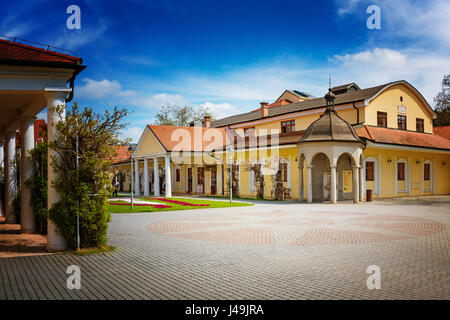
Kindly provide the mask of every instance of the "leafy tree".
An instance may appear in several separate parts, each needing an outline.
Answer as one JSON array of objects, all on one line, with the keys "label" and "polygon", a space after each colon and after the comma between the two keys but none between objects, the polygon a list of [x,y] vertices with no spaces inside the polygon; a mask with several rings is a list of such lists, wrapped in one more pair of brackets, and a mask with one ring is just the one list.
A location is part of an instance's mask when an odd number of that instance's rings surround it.
[{"label": "leafy tree", "polygon": [[212,114],[208,107],[202,107],[197,110],[189,106],[184,106],[168,105],[161,107],[156,115],[156,124],[162,125],[183,126],[188,126],[192,122],[203,120],[206,115],[210,116],[212,118]]},{"label": "leafy tree", "polygon": [[446,75],[445,74],[441,84],[442,90],[437,95],[434,99],[436,107],[435,106],[436,119],[433,120],[433,124],[436,126],[450,125],[450,74]]},{"label": "leafy tree", "polygon": [[[77,213],[80,218],[80,238],[82,247],[100,247],[106,243],[107,224],[110,220],[110,216],[107,210],[107,201],[108,195],[111,190],[111,184],[109,170],[112,158],[116,152],[112,146],[122,145],[126,142],[119,140],[119,131],[125,127],[123,120],[128,113],[126,109],[114,108],[113,112],[107,111],[103,114],[95,113],[89,107],[80,112],[75,102],[71,110],[67,112],[66,119],[62,121],[63,108],[58,106],[54,109],[60,116],[61,121],[56,124],[58,139],[49,145],[58,153],[59,157],[52,157],[51,162],[53,168],[58,174],[57,180],[52,182],[54,186],[61,196],[61,200],[53,205],[49,212],[50,219],[55,223],[57,228],[64,236],[69,248],[76,248],[76,225]],[[77,155],[79,160],[78,169],[76,163]]]}]

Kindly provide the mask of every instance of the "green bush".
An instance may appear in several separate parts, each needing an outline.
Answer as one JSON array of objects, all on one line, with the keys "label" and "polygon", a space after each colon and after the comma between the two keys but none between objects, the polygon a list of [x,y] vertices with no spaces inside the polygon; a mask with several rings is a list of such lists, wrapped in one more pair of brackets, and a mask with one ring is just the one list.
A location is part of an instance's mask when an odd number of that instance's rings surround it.
[{"label": "green bush", "polygon": [[36,229],[42,234],[46,234],[47,230],[47,220],[48,216],[47,203],[47,148],[47,143],[40,143],[33,149],[30,152],[33,163],[33,172],[32,177],[25,182],[31,193],[31,203],[35,216]]},{"label": "green bush", "polygon": [[[58,139],[49,146],[58,153],[59,157],[52,157],[51,162],[52,168],[58,173],[58,179],[52,182],[62,199],[49,209],[49,217],[55,224],[58,230],[64,237],[69,248],[74,250],[77,244],[76,237],[77,216],[79,216],[80,226],[80,237],[81,247],[103,247],[106,243],[107,226],[110,219],[110,215],[107,209],[107,200],[111,187],[109,176],[111,160],[115,153],[115,149],[111,147],[125,143],[119,139],[119,131],[124,128],[123,119],[127,114],[126,109],[116,109],[111,113],[107,111],[103,114],[94,113],[92,109],[86,108],[81,112],[75,103],[71,110],[66,113],[65,121],[59,121],[56,125]],[[54,111],[61,114],[64,110],[58,106]]]}]

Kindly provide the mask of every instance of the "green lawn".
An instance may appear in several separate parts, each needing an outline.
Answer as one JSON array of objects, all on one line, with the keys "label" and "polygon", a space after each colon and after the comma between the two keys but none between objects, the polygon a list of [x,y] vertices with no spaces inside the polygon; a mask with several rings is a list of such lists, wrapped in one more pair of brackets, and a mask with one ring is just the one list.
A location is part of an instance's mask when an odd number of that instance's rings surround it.
[{"label": "green lawn", "polygon": [[[138,198],[138,200],[146,200],[172,206],[169,208],[157,208],[150,206],[134,206],[134,210],[131,210],[131,206],[113,205],[108,205],[109,213],[129,213],[152,212],[162,211],[185,210],[197,209],[216,208],[223,208],[230,207],[229,201],[223,201],[203,200],[187,198],[173,198],[166,198],[185,202],[193,204],[209,204],[209,206],[201,206],[197,207],[193,206],[188,206],[161,201],[151,198]],[[254,204],[233,201],[231,207],[250,206]]]}]

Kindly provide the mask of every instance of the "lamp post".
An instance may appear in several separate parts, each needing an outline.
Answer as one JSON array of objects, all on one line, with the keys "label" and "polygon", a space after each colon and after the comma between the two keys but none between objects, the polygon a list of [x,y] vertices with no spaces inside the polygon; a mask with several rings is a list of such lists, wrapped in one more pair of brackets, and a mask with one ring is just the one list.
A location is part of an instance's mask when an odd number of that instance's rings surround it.
[{"label": "lamp post", "polygon": [[[131,186],[130,190],[131,194],[131,210],[133,210],[133,175],[133,158],[134,157],[130,156],[130,161],[131,169],[130,174]],[[134,145],[130,145],[127,152],[134,153],[135,149],[136,149]]]},{"label": "lamp post", "polygon": [[235,150],[236,149],[232,146],[228,146],[226,150],[230,155],[229,170],[229,189],[230,203],[230,207],[232,204],[232,167]]}]

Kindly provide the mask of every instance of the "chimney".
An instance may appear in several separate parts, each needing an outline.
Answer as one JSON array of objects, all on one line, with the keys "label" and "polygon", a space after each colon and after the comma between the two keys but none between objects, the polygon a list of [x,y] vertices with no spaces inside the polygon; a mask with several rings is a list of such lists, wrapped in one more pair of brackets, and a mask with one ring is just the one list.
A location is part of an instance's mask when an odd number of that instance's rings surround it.
[{"label": "chimney", "polygon": [[268,115],[268,102],[262,102],[260,103],[261,107],[261,117],[267,117]]},{"label": "chimney", "polygon": [[205,115],[204,118],[204,124],[205,128],[210,128],[211,121],[211,117],[209,115]]}]

